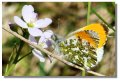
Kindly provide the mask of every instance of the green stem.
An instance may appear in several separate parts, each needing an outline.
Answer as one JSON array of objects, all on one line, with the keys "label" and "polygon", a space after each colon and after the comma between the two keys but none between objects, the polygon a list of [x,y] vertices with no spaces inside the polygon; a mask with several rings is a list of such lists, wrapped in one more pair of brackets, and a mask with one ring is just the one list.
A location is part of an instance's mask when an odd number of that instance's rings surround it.
[{"label": "green stem", "polygon": [[32,53],[32,51],[30,52],[19,59],[18,58],[17,63],[24,58]]},{"label": "green stem", "polygon": [[24,44],[24,43],[21,39],[20,44],[18,51],[17,50],[16,56],[13,62],[13,64],[16,64],[19,57],[19,56]]},{"label": "green stem", "polygon": [[[4,76],[8,76],[13,70],[15,66],[15,64],[12,64],[10,68],[6,71]],[[7,68],[7,67],[6,66],[6,68]]]},{"label": "green stem", "polygon": [[[13,71],[13,70],[16,64],[12,64],[12,65],[10,64],[10,65],[8,63],[5,70],[5,76],[8,76],[11,73],[11,71]],[[17,64],[18,62],[33,52],[32,51],[25,55],[19,59],[17,60]],[[10,66],[11,65],[11,66]],[[9,68],[10,67],[10,68]]]},{"label": "green stem", "polygon": [[48,75],[46,71],[44,69],[45,64],[41,62],[40,61],[39,68],[41,77],[42,76],[47,76]]},{"label": "green stem", "polygon": [[[24,44],[23,40],[22,42],[21,40],[20,45],[18,51],[16,52],[16,56],[13,62],[13,64],[10,64],[12,63],[7,64],[5,72],[5,74],[3,75],[7,76],[12,72],[17,62],[19,56],[22,48]],[[11,59],[11,56],[10,57]],[[10,60],[10,59],[9,58],[9,60]]]},{"label": "green stem", "polygon": [[6,66],[5,71],[5,75],[8,75],[8,71],[13,59],[14,52],[14,50],[16,54],[16,49],[17,51],[16,46],[16,44],[14,48],[13,46],[13,50],[10,56],[8,61],[9,61],[7,65]]},{"label": "green stem", "polygon": [[92,8],[93,13],[95,13],[95,15],[103,21],[107,26],[108,27],[114,31],[116,30],[104,20],[96,11]]},{"label": "green stem", "polygon": [[4,74],[5,76],[8,70],[8,65],[7,63],[5,70],[5,74]]},{"label": "green stem", "polygon": [[[20,59],[18,60],[19,57],[22,49],[25,43],[21,40],[20,41],[19,47],[18,50],[14,53],[16,54],[15,58],[12,62],[12,63],[11,65],[12,54],[9,59],[10,61],[9,65],[8,63],[5,70],[5,76],[8,76],[13,70],[18,61],[22,60]],[[22,29],[23,33],[23,37],[27,38],[28,36],[28,34],[24,31]]]},{"label": "green stem", "polygon": [[[20,45],[16,54],[16,56],[13,62],[13,64],[16,64],[18,60],[20,53],[25,43],[21,40],[20,41]],[[23,37],[27,38],[28,37],[28,33],[26,31],[22,30],[23,34]]]},{"label": "green stem", "polygon": [[17,52],[17,48],[16,43],[14,46],[16,47],[13,47],[13,50],[9,58],[9,64],[11,64],[13,60],[14,51],[16,53]]},{"label": "green stem", "polygon": [[85,68],[83,71],[82,69],[82,76],[85,76],[86,74]]},{"label": "green stem", "polygon": [[89,24],[89,20],[91,8],[91,2],[88,2],[88,7],[87,18],[87,26]]}]

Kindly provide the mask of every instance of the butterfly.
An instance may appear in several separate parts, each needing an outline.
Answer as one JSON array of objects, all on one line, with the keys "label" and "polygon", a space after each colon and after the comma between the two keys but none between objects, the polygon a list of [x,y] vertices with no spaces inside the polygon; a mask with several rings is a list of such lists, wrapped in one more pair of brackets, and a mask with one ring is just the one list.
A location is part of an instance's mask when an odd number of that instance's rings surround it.
[{"label": "butterfly", "polygon": [[104,45],[106,44],[107,36],[107,31],[104,26],[98,23],[93,23],[95,24],[91,24],[87,26],[81,28],[75,31],[68,35],[67,39],[66,40],[59,43],[61,53],[63,54],[63,58],[64,58],[69,61],[78,65],[87,69],[91,69],[89,68],[96,66],[102,59],[104,52]]}]

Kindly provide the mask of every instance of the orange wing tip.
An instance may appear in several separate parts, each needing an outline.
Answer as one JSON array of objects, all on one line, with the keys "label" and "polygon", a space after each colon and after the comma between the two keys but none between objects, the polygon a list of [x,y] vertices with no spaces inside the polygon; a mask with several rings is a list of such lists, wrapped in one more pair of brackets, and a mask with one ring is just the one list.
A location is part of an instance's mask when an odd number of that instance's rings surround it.
[{"label": "orange wing tip", "polygon": [[101,24],[95,23],[97,24],[91,24],[80,29],[79,31],[90,30],[97,32],[100,39],[99,41],[98,48],[102,47],[105,43],[107,38],[106,30],[104,28]]},{"label": "orange wing tip", "polygon": [[93,46],[95,49],[97,46],[94,40],[93,41],[93,37],[92,39],[89,34],[88,35],[85,31],[81,31],[77,33],[74,35],[78,38],[80,38],[88,41],[92,47]]}]

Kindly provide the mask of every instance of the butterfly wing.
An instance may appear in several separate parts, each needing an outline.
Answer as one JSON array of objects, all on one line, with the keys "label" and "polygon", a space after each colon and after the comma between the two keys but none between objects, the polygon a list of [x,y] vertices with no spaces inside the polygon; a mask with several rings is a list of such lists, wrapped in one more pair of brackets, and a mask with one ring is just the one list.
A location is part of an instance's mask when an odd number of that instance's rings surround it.
[{"label": "butterfly wing", "polygon": [[97,32],[97,33],[99,37],[99,41],[98,48],[102,47],[105,43],[107,39],[107,36],[106,31],[102,25],[100,24],[93,24],[89,25],[80,29],[81,31],[86,30],[91,30]]},{"label": "butterfly wing", "polygon": [[102,58],[104,52],[103,47],[106,41],[107,37],[106,32],[103,27],[102,25],[98,24],[92,24],[87,26],[86,26],[74,32],[72,36],[70,36],[67,40],[60,43],[61,51],[63,54],[65,59],[67,59],[67,60],[79,65],[82,67],[85,67],[86,69],[90,69],[88,68],[93,67],[99,63]]}]

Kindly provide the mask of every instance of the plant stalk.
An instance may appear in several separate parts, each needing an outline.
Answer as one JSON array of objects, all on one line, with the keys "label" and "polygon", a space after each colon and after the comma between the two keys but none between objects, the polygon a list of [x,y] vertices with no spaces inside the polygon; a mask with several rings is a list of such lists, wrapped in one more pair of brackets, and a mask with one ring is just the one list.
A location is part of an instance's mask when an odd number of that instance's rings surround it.
[{"label": "plant stalk", "polygon": [[87,25],[89,25],[89,20],[91,8],[91,2],[88,2],[88,7],[87,18]]}]

